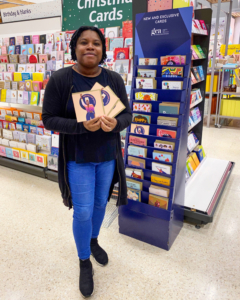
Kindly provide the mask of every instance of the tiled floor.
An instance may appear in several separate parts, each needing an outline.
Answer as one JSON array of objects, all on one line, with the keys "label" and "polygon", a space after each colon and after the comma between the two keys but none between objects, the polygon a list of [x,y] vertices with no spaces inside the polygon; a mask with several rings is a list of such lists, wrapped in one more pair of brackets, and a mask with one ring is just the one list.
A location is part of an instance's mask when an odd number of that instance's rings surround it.
[{"label": "tiled floor", "polygon": [[[110,300],[114,299],[147,300],[169,299],[178,300],[235,300],[240,299],[240,169],[240,129],[226,128],[219,129],[211,128],[204,128],[203,143],[207,156],[235,161],[236,165],[215,215],[214,222],[199,230],[190,225],[185,224],[169,253],[160,249],[119,234],[116,219],[109,229],[103,228],[101,232],[100,241],[109,254],[110,262],[108,266],[104,268],[98,266],[93,262],[95,270],[95,293],[92,299]],[[0,300],[76,300],[81,298],[78,289],[79,265],[71,229],[72,217],[72,211],[68,211],[62,204],[57,184],[5,168],[0,166]]]}]

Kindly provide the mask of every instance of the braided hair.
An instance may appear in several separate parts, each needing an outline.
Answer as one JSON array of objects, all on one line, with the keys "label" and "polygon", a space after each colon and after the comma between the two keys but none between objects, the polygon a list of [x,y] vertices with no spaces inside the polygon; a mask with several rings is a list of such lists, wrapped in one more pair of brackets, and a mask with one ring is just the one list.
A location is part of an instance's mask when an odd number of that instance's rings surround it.
[{"label": "braided hair", "polygon": [[106,50],[105,38],[101,31],[96,27],[92,26],[82,26],[77,30],[75,31],[71,39],[70,44],[71,52],[71,56],[73,61],[76,61],[77,59],[75,51],[78,39],[84,31],[88,30],[95,31],[99,36],[102,43],[102,51],[103,53],[102,58],[99,64],[101,64],[105,61],[107,57]]}]

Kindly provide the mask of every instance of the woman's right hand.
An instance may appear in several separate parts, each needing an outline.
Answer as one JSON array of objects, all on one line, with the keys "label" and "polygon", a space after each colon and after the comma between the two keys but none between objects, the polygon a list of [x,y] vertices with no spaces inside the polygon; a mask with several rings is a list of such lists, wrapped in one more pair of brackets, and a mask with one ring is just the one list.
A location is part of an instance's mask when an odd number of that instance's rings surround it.
[{"label": "woman's right hand", "polygon": [[93,119],[92,120],[83,122],[84,127],[89,131],[94,132],[100,129],[101,127],[101,117],[97,117]]}]

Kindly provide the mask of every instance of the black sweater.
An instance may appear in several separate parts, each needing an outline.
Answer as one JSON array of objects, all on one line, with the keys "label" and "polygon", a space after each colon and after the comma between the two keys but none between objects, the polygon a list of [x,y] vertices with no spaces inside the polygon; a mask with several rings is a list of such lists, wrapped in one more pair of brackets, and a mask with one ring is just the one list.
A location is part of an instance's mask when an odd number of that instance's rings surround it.
[{"label": "black sweater", "polygon": [[[88,132],[82,123],[77,123],[77,119],[70,119],[66,117],[67,105],[71,95],[73,87],[72,84],[72,67],[68,67],[59,70],[52,75],[47,85],[44,98],[43,108],[43,112],[42,116],[44,125],[46,129],[58,132],[60,133],[59,146],[58,171],[59,186],[60,188],[64,204],[70,208],[72,208],[71,192],[68,183],[68,178],[66,164],[66,155],[65,151],[66,147],[65,140],[65,136],[71,134],[77,135],[84,134],[88,134]],[[126,109],[117,116],[117,125],[113,131],[116,135],[117,145],[117,161],[112,183],[110,190],[109,199],[112,193],[114,185],[119,181],[119,192],[117,204],[118,206],[127,204],[127,190],[125,172],[121,149],[120,135],[119,132],[130,126],[132,119],[132,115],[127,96],[123,80],[119,74],[108,70],[106,70],[109,77],[110,87],[123,103],[125,105]]]}]

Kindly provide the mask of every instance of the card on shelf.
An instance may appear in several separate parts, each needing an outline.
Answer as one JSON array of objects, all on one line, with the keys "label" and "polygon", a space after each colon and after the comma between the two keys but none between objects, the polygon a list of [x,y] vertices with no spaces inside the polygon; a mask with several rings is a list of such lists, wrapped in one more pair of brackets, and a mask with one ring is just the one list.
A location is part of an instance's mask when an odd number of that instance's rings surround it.
[{"label": "card on shelf", "polygon": [[126,168],[125,170],[126,176],[135,178],[139,179],[143,179],[143,171],[140,169],[130,168]]},{"label": "card on shelf", "polygon": [[171,182],[171,178],[166,177],[159,175],[153,174],[152,172],[151,177],[151,182],[167,186],[170,186]]},{"label": "card on shelf", "polygon": [[127,197],[129,200],[138,201],[136,202],[141,202],[141,191],[139,190],[137,190],[129,188],[127,190]]},{"label": "card on shelf", "polygon": [[141,135],[149,135],[149,131],[150,127],[149,125],[145,125],[131,124],[131,131],[129,132]]},{"label": "card on shelf", "polygon": [[156,70],[146,69],[138,69],[138,77],[151,78],[155,78],[157,73],[157,71]]},{"label": "card on shelf", "polygon": [[162,67],[162,77],[183,77],[183,68],[181,67]]},{"label": "card on shelf", "polygon": [[164,114],[179,114],[180,104],[181,103],[167,102],[163,102],[159,104],[159,113]]},{"label": "card on shelf", "polygon": [[126,179],[127,187],[131,189],[133,189],[141,191],[142,189],[142,182],[135,180],[127,178]]},{"label": "card on shelf", "polygon": [[132,144],[142,146],[147,146],[147,140],[146,138],[142,138],[134,136],[131,136],[130,134],[129,139],[129,143]]},{"label": "card on shelf", "polygon": [[170,191],[169,189],[157,186],[151,185],[149,188],[149,193],[153,194],[154,195],[161,196],[159,197],[164,197],[168,198],[169,196]]},{"label": "card on shelf", "polygon": [[121,60],[116,60],[115,63],[115,72],[123,74],[125,73],[129,73],[129,59],[119,59]]},{"label": "card on shelf", "polygon": [[163,161],[171,163],[173,162],[173,153],[171,153],[160,151],[154,150],[152,154],[152,158],[155,160]]},{"label": "card on shelf", "polygon": [[146,112],[148,113],[152,111],[152,106],[151,104],[139,103],[133,102],[133,111]]},{"label": "card on shelf", "polygon": [[133,122],[137,123],[150,124],[151,122],[151,116],[142,114],[133,114]]},{"label": "card on shelf", "polygon": [[120,37],[118,38],[110,38],[110,51],[112,51],[116,48],[123,48],[124,46],[124,38]]},{"label": "card on shelf", "polygon": [[167,165],[158,163],[152,162],[152,171],[158,172],[162,174],[171,175],[172,173],[172,166]]},{"label": "card on shelf", "polygon": [[146,163],[147,162],[143,159],[138,158],[130,156],[128,156],[128,165],[131,166],[138,167],[144,169],[145,169]]},{"label": "card on shelf", "polygon": [[158,63],[158,59],[156,58],[139,58],[139,65],[157,65]]},{"label": "card on shelf", "polygon": [[147,149],[145,148],[140,147],[131,145],[128,148],[128,155],[130,155],[146,158],[147,156]]},{"label": "card on shelf", "polygon": [[148,204],[153,206],[156,207],[166,210],[168,209],[168,198],[166,198],[158,196],[151,194],[149,194],[149,200]]},{"label": "card on shelf", "polygon": [[114,61],[118,60],[119,59],[129,59],[129,48],[115,48],[114,51]]},{"label": "card on shelf", "polygon": [[156,78],[145,78],[137,77],[136,80],[136,88],[139,89],[156,89],[157,85],[157,83],[155,79]]},{"label": "card on shelf", "polygon": [[157,120],[157,125],[168,126],[177,127],[178,120],[177,118],[167,117],[159,116]]},{"label": "card on shelf", "polygon": [[176,137],[176,131],[169,130],[163,129],[157,129],[157,131],[156,135],[160,137],[170,138],[175,139]]},{"label": "card on shelf", "polygon": [[73,93],[72,96],[74,104],[74,106],[77,118],[77,121],[80,122],[88,121],[98,116],[100,116],[104,115],[104,108],[102,99],[101,90],[96,90],[94,91],[90,91],[78,93]]},{"label": "card on shelf", "polygon": [[173,90],[181,90],[183,87],[183,82],[181,81],[162,81],[162,89]]}]

